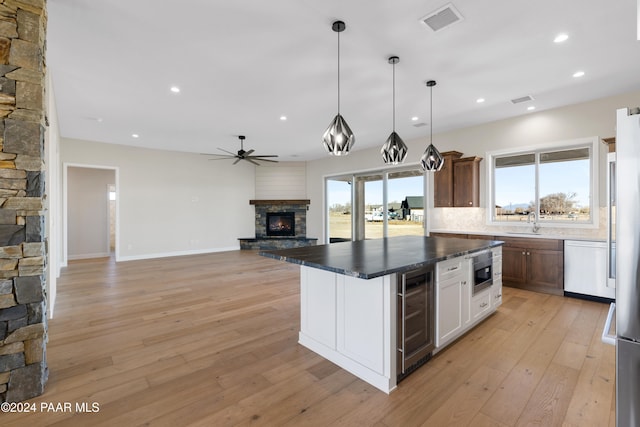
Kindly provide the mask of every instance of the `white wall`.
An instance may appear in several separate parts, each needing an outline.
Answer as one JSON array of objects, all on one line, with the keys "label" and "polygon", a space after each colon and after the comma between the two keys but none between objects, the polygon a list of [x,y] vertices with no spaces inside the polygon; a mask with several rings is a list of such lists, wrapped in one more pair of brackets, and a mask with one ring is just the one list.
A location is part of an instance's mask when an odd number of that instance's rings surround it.
[{"label": "white wall", "polygon": [[[615,136],[616,109],[626,107],[634,107],[640,105],[640,92],[633,92],[593,101],[535,113],[434,135],[433,140],[435,146],[441,151],[455,150],[463,152],[465,156],[479,156],[485,158],[487,151],[517,147],[521,147],[594,136],[601,138]],[[309,235],[324,239],[323,198],[323,178],[328,175],[358,171],[371,170],[384,167],[378,148],[353,151],[348,157],[333,157],[307,162],[307,194],[312,203],[308,215],[307,231]],[[417,164],[428,143],[427,130],[424,138],[406,141],[409,151],[405,164]],[[600,202],[602,206],[606,201],[604,195],[605,188],[606,156],[602,155],[600,159],[600,175],[599,180]],[[480,197],[483,208],[485,203],[485,161],[481,161]],[[601,154],[607,149],[601,143]]]},{"label": "white wall", "polygon": [[62,138],[61,143],[61,163],[85,164],[118,168],[117,242],[116,255],[117,260],[127,260],[239,249],[238,238],[254,236],[254,211],[248,200],[254,199],[255,174],[253,165],[243,163],[235,165],[225,161],[210,162],[203,155],[146,149]]},{"label": "white wall", "polygon": [[66,172],[67,182],[66,188],[67,194],[67,260],[103,257],[110,255],[109,240],[109,210],[108,191],[109,185],[115,185],[115,171],[111,169],[100,169],[80,167],[68,167]]},{"label": "white wall", "polygon": [[255,195],[256,199],[268,200],[289,199],[306,199],[306,166],[304,162],[281,162],[277,164],[262,163],[255,170]]},{"label": "white wall", "polygon": [[62,263],[62,241],[60,232],[62,225],[61,184],[59,144],[60,140],[57,111],[51,76],[48,72],[46,77],[47,85],[45,92],[46,96],[46,106],[49,125],[45,134],[45,191],[48,196],[45,201],[47,209],[47,224],[45,232],[48,239],[48,266],[46,275],[47,311],[49,318],[53,317],[57,292],[57,279],[60,275],[60,270]]}]

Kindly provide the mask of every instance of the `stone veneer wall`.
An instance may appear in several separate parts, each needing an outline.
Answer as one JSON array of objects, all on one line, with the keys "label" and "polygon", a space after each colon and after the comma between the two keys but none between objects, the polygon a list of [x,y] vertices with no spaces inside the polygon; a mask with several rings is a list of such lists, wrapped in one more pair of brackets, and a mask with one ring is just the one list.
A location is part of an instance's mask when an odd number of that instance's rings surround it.
[{"label": "stone veneer wall", "polygon": [[45,273],[47,258],[45,237],[44,140],[46,126],[45,97],[45,45],[47,17],[45,0],[0,0],[0,401],[18,402],[43,393],[48,373],[45,354],[46,332],[46,310]]}]

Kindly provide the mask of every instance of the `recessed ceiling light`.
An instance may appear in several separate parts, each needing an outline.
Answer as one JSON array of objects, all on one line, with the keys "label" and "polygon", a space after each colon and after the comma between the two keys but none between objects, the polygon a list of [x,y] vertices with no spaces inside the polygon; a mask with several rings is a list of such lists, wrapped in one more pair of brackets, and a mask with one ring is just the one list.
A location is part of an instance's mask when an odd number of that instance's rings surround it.
[{"label": "recessed ceiling light", "polygon": [[483,98],[479,98],[475,101],[478,103],[484,103],[485,101],[485,99]]},{"label": "recessed ceiling light", "polygon": [[134,138],[139,138],[139,134],[134,133],[134,134],[131,135],[133,139]]},{"label": "recessed ceiling light", "polygon": [[413,121],[417,121],[419,118],[416,116],[415,116],[410,119]]},{"label": "recessed ceiling light", "polygon": [[172,86],[170,89],[171,92],[176,93],[180,93],[180,88],[176,86]]},{"label": "recessed ceiling light", "polygon": [[569,36],[568,35],[564,33],[560,33],[554,38],[554,42],[557,43],[561,43],[567,40],[568,40]]},{"label": "recessed ceiling light", "polygon": [[578,78],[584,76],[585,74],[585,72],[583,71],[578,71],[573,74],[574,79],[575,78]]},{"label": "recessed ceiling light", "polygon": [[526,109],[530,111],[535,110],[536,107],[534,106],[530,106]]},{"label": "recessed ceiling light", "polygon": [[283,115],[281,117],[280,115],[280,119],[281,121],[285,121],[287,120],[287,116]]}]

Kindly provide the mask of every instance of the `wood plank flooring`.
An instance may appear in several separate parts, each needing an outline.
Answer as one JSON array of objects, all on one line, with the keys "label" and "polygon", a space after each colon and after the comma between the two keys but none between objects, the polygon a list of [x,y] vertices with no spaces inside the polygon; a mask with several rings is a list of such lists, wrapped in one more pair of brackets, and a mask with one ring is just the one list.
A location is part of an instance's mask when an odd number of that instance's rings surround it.
[{"label": "wood plank flooring", "polygon": [[[45,394],[30,401],[37,405],[37,413],[0,414],[0,426],[249,426],[512,426],[615,426],[615,348],[599,342],[608,305],[504,287],[504,302],[498,312],[439,354],[400,384],[397,390],[388,396],[297,344],[299,325],[299,266],[264,258],[249,250],[121,263],[108,259],[73,261],[59,279],[56,316],[49,324],[48,360],[50,375]],[[50,403],[99,403],[99,413],[40,412],[41,402]]]}]

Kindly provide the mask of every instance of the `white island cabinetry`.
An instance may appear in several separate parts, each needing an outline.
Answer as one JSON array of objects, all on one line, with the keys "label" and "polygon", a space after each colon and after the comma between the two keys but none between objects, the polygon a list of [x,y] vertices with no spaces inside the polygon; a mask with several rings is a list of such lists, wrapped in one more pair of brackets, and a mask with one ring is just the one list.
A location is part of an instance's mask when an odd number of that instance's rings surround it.
[{"label": "white island cabinetry", "polygon": [[394,389],[396,384],[396,334],[396,306],[395,283],[396,275],[392,274],[371,279],[361,279],[315,268],[301,266],[301,329],[299,335],[299,343],[338,365],[387,393]]},{"label": "white island cabinetry", "polygon": [[502,302],[502,283],[501,279],[502,257],[502,247],[497,247],[490,250],[492,254],[492,285],[473,295],[473,270],[472,255],[458,257],[437,263],[436,270],[436,353],[470,329],[496,310]]},{"label": "white island cabinetry", "polygon": [[[376,239],[261,252],[261,255],[300,265],[300,322],[299,343],[309,349],[386,393],[394,391],[398,381],[428,360],[433,351],[439,351],[497,308],[488,297],[489,309],[474,316],[473,309],[471,255],[499,248],[501,242],[476,240],[436,238],[415,236],[399,236],[394,238]],[[484,292],[492,296],[492,288],[487,288]]]}]

